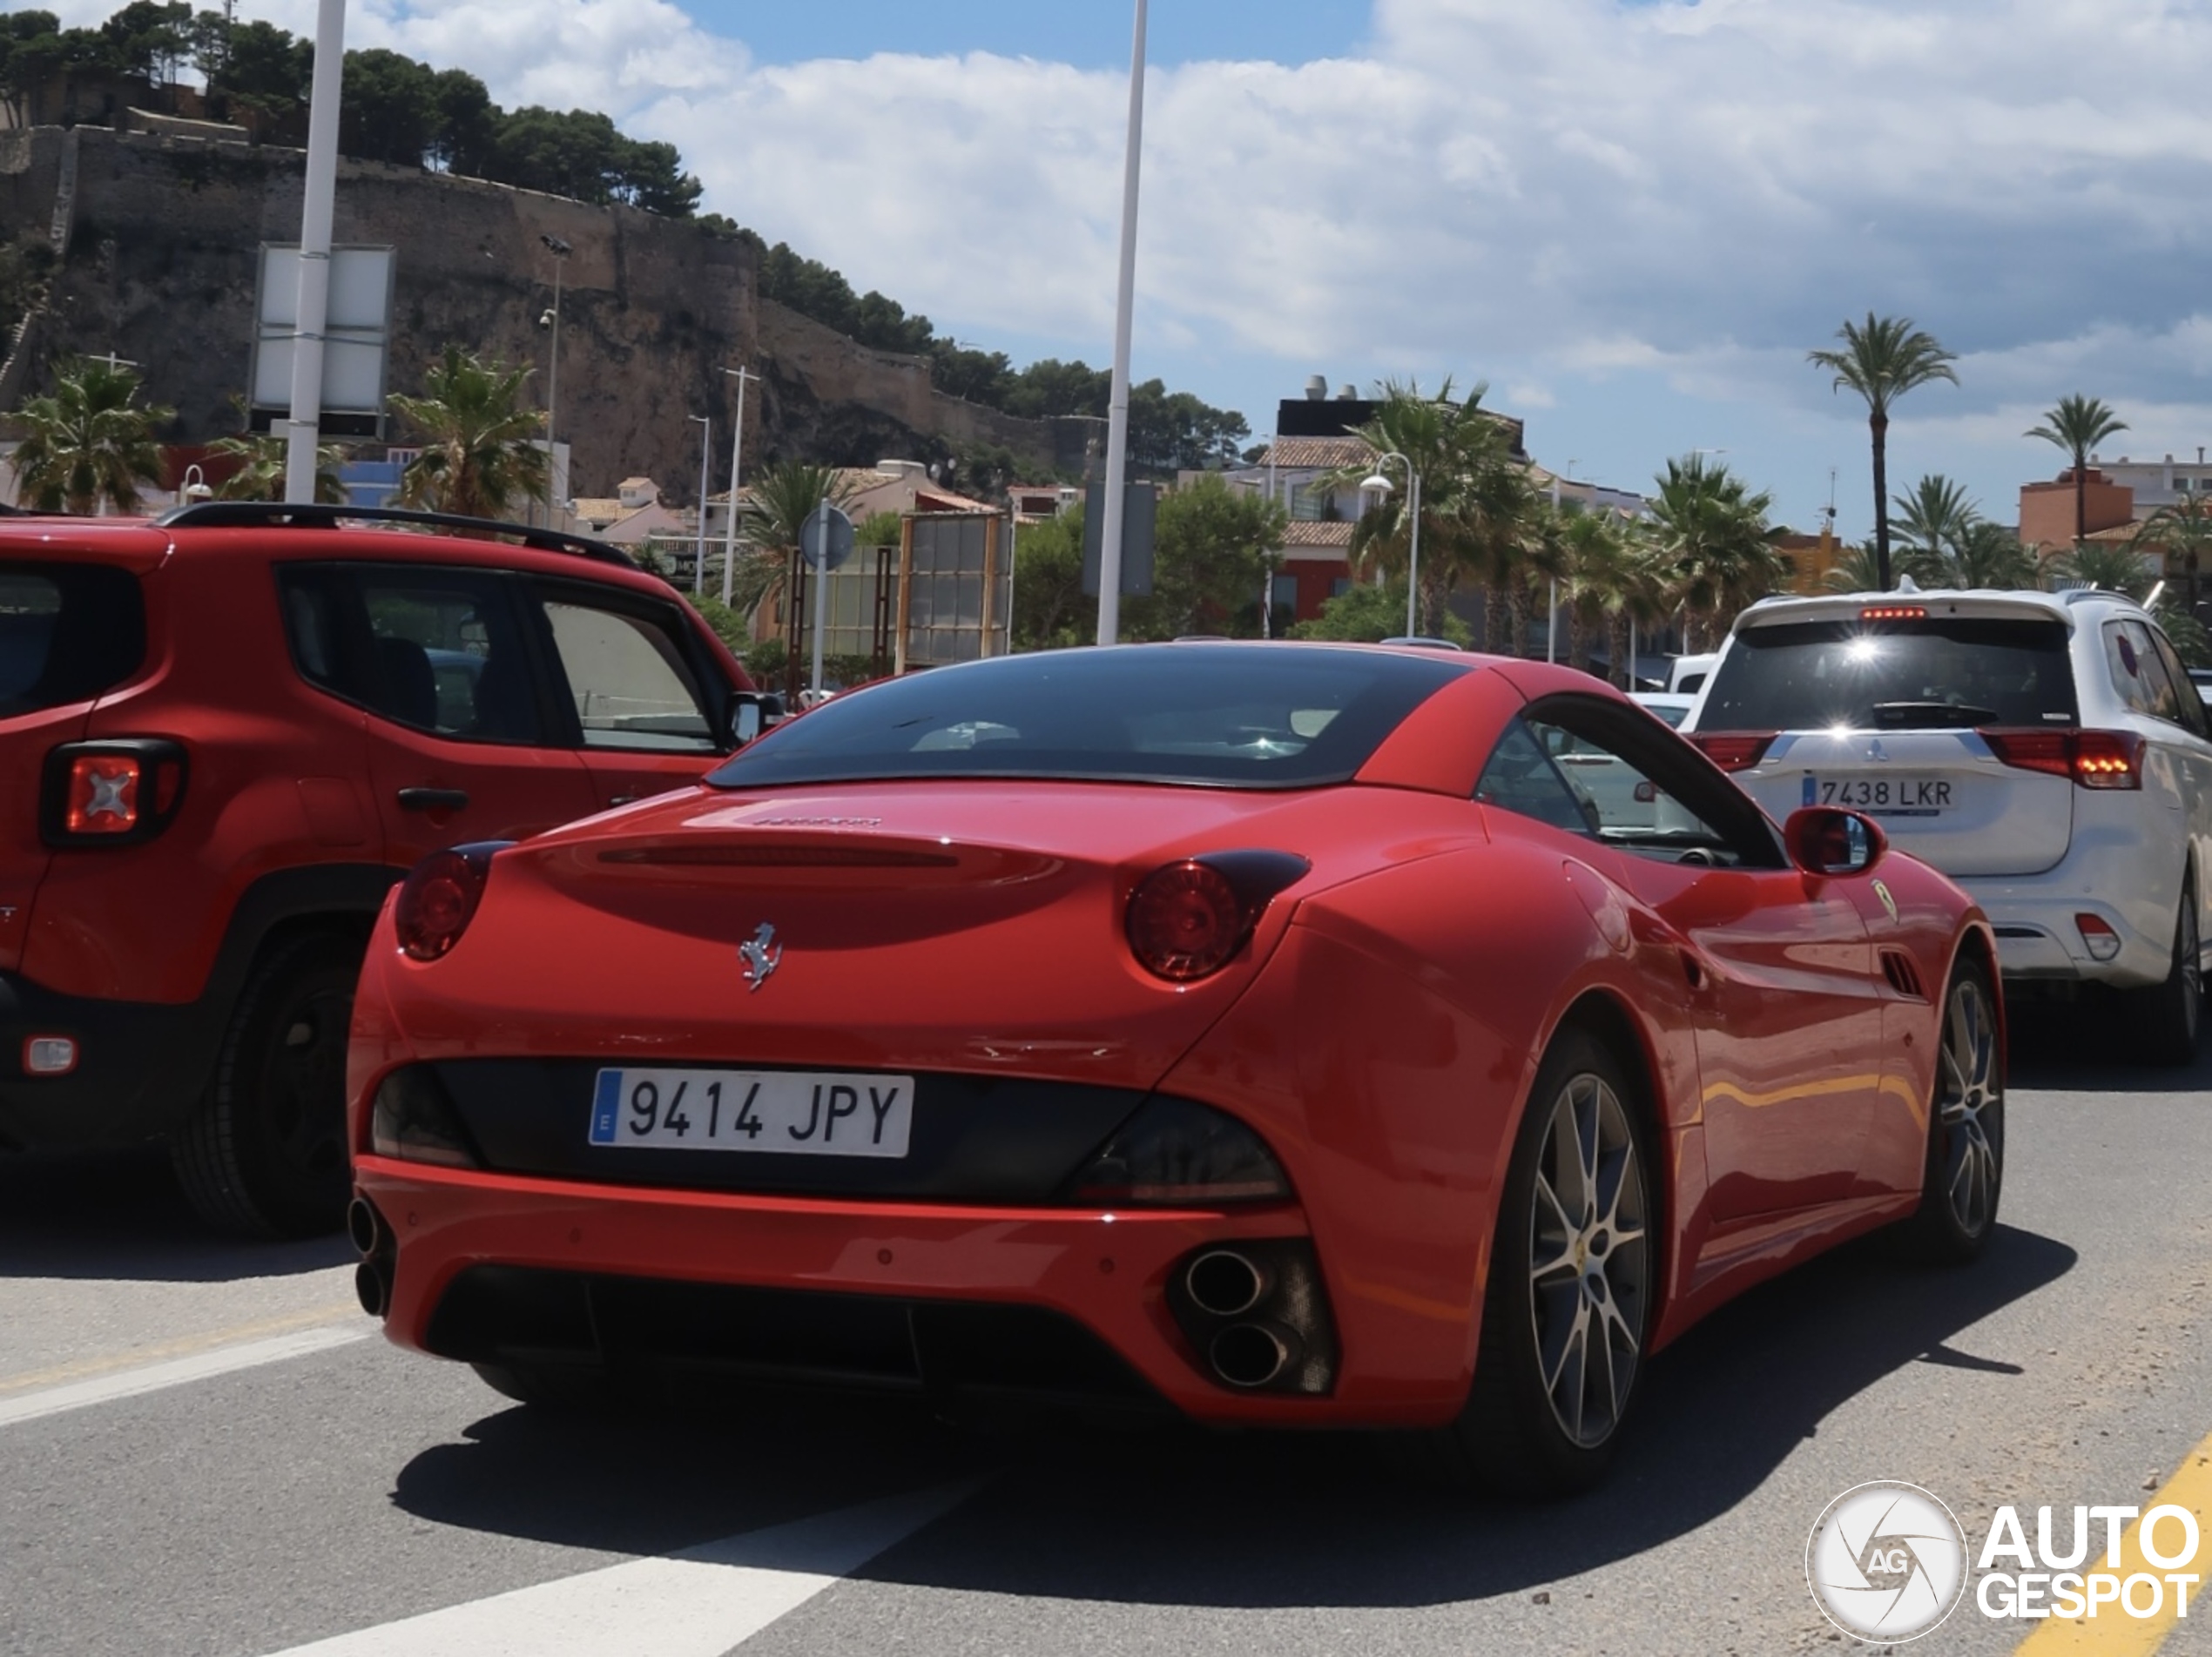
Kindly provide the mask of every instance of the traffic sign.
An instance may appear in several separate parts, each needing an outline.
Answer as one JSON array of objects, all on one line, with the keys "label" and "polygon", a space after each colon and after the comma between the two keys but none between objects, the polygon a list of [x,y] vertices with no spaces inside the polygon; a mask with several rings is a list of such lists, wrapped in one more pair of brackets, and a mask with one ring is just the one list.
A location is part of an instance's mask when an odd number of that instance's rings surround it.
[{"label": "traffic sign", "polygon": [[818,570],[836,570],[848,560],[854,549],[855,531],[850,516],[825,499],[808,516],[801,528],[800,546],[802,556],[810,567]]}]

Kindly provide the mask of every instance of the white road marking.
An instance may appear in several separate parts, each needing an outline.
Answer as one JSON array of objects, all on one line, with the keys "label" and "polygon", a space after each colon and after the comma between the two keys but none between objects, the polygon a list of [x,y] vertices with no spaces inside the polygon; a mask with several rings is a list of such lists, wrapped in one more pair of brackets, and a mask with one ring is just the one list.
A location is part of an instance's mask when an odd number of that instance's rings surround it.
[{"label": "white road marking", "polygon": [[371,1330],[357,1325],[315,1328],[248,1342],[0,1398],[0,1427],[126,1398],[134,1397],[246,1369],[327,1351],[366,1338]]},{"label": "white road marking", "polygon": [[736,1535],[668,1556],[634,1560],[289,1649],[275,1657],[720,1657],[959,1504],[975,1486],[964,1483],[865,1504],[810,1519]]}]

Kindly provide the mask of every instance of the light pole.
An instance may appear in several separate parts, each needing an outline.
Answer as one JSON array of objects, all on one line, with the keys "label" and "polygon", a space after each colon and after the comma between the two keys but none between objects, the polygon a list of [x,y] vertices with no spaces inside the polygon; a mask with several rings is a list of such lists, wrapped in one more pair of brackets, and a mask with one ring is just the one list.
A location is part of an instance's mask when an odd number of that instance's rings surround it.
[{"label": "light pole", "polygon": [[287,427],[286,502],[293,504],[313,504],[320,439],[332,246],[344,46],[345,0],[319,0],[303,195],[289,413]]},{"label": "light pole", "polygon": [[1101,646],[1116,643],[1123,552],[1130,370],[1130,363],[1143,118],[1143,97],[1147,25],[1147,0],[1136,0],[1125,159],[1114,360],[1109,402],[1108,451],[1102,522],[1100,592],[1096,640]]},{"label": "light pole", "polygon": [[541,317],[541,326],[550,326],[551,332],[550,360],[548,382],[547,444],[549,468],[549,487],[544,521],[550,528],[553,523],[554,502],[566,494],[565,488],[556,487],[556,481],[565,482],[557,475],[557,409],[563,277],[566,260],[573,250],[570,243],[550,233],[541,233],[540,240],[554,259],[556,274],[553,307]]},{"label": "light pole", "polygon": [[[736,368],[723,367],[721,372],[738,380],[738,396],[732,443],[728,509],[725,526],[724,569],[722,574],[721,601],[725,607],[732,603],[738,506],[739,471],[746,381],[759,379],[743,366]],[[702,512],[705,509],[703,497]]]},{"label": "light pole", "polygon": [[[1547,649],[1547,663],[1555,663],[1558,617],[1558,582],[1554,575],[1549,583]],[[1550,505],[1554,516],[1560,511],[1561,501],[1561,476],[1554,472],[1550,488]],[[1570,475],[1577,463],[1575,459],[1570,458],[1567,465]]]},{"label": "light pole", "polygon": [[1420,515],[1420,477],[1408,458],[1400,452],[1390,451],[1377,456],[1375,471],[1360,483],[1361,492],[1380,497],[1387,496],[1392,487],[1382,468],[1388,461],[1396,461],[1405,468],[1408,482],[1409,544],[1409,586],[1406,629],[1407,637],[1420,637],[1417,615]]},{"label": "light pole", "polygon": [[702,448],[695,548],[695,559],[692,590],[694,596],[701,596],[703,589],[707,497],[711,448],[711,415],[686,415],[687,421],[702,425]]}]

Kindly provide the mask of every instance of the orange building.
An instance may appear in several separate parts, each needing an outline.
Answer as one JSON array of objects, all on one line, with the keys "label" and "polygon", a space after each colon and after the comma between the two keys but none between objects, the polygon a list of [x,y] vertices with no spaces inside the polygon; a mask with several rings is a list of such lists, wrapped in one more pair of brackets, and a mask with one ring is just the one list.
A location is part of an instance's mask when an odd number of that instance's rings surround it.
[{"label": "orange building", "polygon": [[[2044,555],[2073,548],[2077,529],[2075,475],[2070,467],[2054,482],[2025,483],[2020,492],[2019,537],[2023,545]],[[2134,521],[2134,489],[2114,482],[2094,468],[2087,473],[2084,497],[2087,534],[2129,525]]]}]

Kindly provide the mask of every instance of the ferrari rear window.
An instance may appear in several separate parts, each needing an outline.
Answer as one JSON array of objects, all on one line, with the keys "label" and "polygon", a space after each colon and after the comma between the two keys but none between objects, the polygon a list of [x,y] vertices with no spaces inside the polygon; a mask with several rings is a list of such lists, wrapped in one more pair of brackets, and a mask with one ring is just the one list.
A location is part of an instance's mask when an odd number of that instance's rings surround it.
[{"label": "ferrari rear window", "polygon": [[1984,725],[2070,726],[2079,718],[2066,627],[2056,619],[1932,616],[1871,623],[1839,620],[1744,626],[1729,646],[1697,717],[1700,731],[1939,729]]},{"label": "ferrari rear window", "polygon": [[1466,669],[1463,663],[1344,647],[1176,645],[1042,652],[935,670],[880,684],[818,707],[740,752],[709,776],[709,783],[732,788],[894,778],[951,777],[1127,780],[1265,789],[1303,787],[1348,780],[1411,710]]}]

